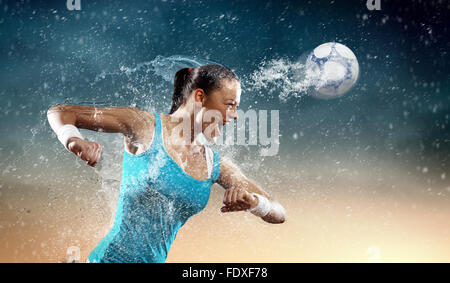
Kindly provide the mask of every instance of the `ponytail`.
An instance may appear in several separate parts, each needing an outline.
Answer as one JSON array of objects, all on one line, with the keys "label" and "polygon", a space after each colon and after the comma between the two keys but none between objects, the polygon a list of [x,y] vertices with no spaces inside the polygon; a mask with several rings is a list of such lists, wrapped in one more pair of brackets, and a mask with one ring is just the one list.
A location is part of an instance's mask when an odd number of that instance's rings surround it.
[{"label": "ponytail", "polygon": [[184,101],[183,97],[185,92],[186,92],[187,85],[189,84],[189,76],[192,71],[192,68],[184,68],[176,72],[174,80],[174,89],[172,101],[172,106],[169,114],[171,114],[175,112],[183,102]]}]

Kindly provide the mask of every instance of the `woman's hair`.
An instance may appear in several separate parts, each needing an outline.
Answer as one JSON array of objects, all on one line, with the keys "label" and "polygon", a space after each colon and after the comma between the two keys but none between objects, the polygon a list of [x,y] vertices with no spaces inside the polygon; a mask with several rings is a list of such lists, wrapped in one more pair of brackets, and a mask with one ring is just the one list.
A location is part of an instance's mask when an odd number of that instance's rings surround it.
[{"label": "woman's hair", "polygon": [[172,100],[172,107],[169,114],[174,113],[180,106],[184,104],[192,91],[198,88],[202,89],[207,96],[212,91],[219,89],[222,85],[222,80],[226,79],[239,81],[238,77],[229,69],[220,65],[204,65],[194,68],[184,68],[176,72],[174,80],[174,90]]}]

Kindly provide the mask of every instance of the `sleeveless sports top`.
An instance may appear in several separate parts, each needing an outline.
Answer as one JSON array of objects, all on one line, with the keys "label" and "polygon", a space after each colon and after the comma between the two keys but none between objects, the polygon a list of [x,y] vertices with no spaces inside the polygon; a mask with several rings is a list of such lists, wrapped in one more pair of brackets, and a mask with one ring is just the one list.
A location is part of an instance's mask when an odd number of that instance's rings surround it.
[{"label": "sleeveless sports top", "polygon": [[89,262],[164,262],[179,229],[190,217],[200,212],[206,205],[209,198],[211,185],[217,181],[220,173],[220,155],[205,146],[205,152],[211,152],[206,156],[214,164],[210,168],[209,178],[205,180],[199,180],[192,177],[188,174],[173,160],[164,147],[161,118],[155,112],[155,128],[152,142],[145,152],[134,155],[129,153],[124,149],[123,164],[118,205],[113,226],[110,231],[90,254],[88,258]]}]

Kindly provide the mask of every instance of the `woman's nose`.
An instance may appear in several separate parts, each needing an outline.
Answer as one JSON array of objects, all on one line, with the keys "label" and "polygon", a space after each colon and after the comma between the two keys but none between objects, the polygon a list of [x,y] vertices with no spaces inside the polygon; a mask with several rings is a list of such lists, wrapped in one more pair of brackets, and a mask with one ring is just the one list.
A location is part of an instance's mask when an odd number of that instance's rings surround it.
[{"label": "woman's nose", "polygon": [[237,120],[238,119],[238,115],[236,110],[228,110],[226,116],[227,114],[227,121],[231,121],[231,119]]},{"label": "woman's nose", "polygon": [[236,110],[232,111],[230,111],[231,113],[231,118],[235,120],[239,119],[238,118],[238,115]]}]

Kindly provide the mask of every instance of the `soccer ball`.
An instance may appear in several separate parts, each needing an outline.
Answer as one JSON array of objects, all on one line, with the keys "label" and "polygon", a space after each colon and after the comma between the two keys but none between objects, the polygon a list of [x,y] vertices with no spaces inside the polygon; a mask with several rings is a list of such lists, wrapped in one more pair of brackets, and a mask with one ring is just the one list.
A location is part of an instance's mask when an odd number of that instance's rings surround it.
[{"label": "soccer ball", "polygon": [[330,43],[325,43],[315,48],[308,57],[306,61],[306,76],[309,82],[310,86],[314,88],[313,95],[319,98],[326,99],[339,97],[351,89],[357,80],[359,73],[359,65],[356,57],[352,51],[347,47],[339,43],[329,42]]}]

